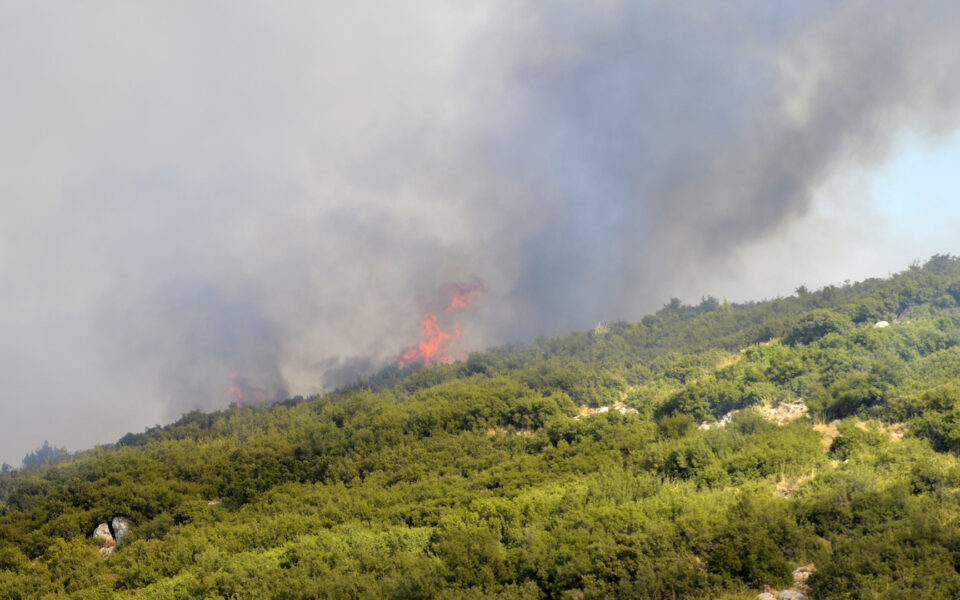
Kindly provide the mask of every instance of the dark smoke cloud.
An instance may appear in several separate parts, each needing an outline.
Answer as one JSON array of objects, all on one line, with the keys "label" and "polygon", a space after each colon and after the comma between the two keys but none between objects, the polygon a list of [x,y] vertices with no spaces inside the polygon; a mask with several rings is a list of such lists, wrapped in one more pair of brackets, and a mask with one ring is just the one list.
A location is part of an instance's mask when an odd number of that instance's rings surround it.
[{"label": "dark smoke cloud", "polygon": [[879,162],[904,130],[935,137],[953,131],[960,102],[958,10],[948,3],[806,2],[793,7],[762,1],[700,6],[661,2],[496,2],[478,5],[427,0],[414,10],[389,3],[276,3],[266,7],[177,7],[159,3],[126,4],[102,13],[85,7],[29,7],[0,1],[0,185],[3,213],[0,222],[0,439],[0,456],[11,462],[44,439],[76,447],[105,442],[194,408],[226,407],[233,372],[272,395],[307,394],[349,383],[383,366],[417,339],[421,305],[451,282],[485,281],[488,295],[478,310],[463,313],[465,335],[473,347],[593,325],[600,319],[638,318],[680,290],[712,291],[697,286],[729,266],[728,259],[809,213],[817,189],[838,173]]},{"label": "dark smoke cloud", "polygon": [[943,3],[896,4],[812,2],[791,6],[760,2],[724,3],[713,8],[649,2],[616,4],[607,12],[578,3],[532,3],[512,71],[524,98],[504,136],[491,141],[500,160],[493,170],[535,180],[544,202],[533,205],[537,213],[550,215],[544,227],[526,238],[520,255],[523,268],[513,292],[526,320],[543,331],[561,316],[580,326],[610,317],[635,317],[661,299],[671,280],[704,274],[740,245],[754,241],[809,209],[815,189],[837,170],[880,158],[902,127],[936,131],[954,126],[960,85],[949,73],[960,63],[960,45],[953,33],[958,13]]}]

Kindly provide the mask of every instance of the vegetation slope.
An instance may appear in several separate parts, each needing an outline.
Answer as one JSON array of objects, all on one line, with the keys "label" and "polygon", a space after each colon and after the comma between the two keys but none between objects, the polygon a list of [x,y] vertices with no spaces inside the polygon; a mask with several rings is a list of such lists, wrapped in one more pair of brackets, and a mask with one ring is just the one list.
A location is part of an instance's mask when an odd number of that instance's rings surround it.
[{"label": "vegetation slope", "polygon": [[[940,255],[887,279],[875,279],[759,303],[731,304],[708,298],[696,307],[673,302],[637,323],[604,323],[592,331],[497,348],[449,366],[392,368],[349,389],[265,407],[188,414],[172,425],[126,436],[116,443],[0,475],[0,598],[535,598],[738,598],[789,585],[794,567],[813,562],[818,569],[809,580],[811,598],[960,598],[960,259]],[[130,518],[134,529],[105,560],[90,533],[118,514]],[[801,400],[809,411],[780,425],[764,411]]]}]

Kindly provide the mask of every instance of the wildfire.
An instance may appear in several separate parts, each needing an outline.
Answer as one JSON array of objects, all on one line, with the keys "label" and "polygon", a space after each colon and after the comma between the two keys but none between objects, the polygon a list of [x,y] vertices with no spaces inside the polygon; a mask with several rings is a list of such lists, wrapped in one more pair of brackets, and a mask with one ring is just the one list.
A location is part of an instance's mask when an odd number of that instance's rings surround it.
[{"label": "wildfire", "polygon": [[470,306],[473,300],[482,296],[485,292],[485,287],[482,281],[471,284],[451,284],[445,287],[446,292],[450,297],[449,301],[444,310],[448,313],[456,308],[464,308]]},{"label": "wildfire", "polygon": [[[421,322],[420,340],[418,344],[403,351],[396,359],[397,366],[401,368],[413,362],[421,362],[425,365],[436,364],[449,364],[455,359],[451,352],[451,347],[461,334],[461,329],[455,321],[447,332],[441,325],[435,310],[426,309]],[[482,281],[470,284],[451,284],[444,287],[443,292],[447,298],[443,309],[447,314],[469,307],[475,299],[481,297],[485,292],[485,287]]]},{"label": "wildfire", "polygon": [[235,406],[248,406],[262,404],[266,402],[268,394],[266,390],[254,386],[247,377],[237,372],[233,372],[232,383],[229,389],[231,395]]}]

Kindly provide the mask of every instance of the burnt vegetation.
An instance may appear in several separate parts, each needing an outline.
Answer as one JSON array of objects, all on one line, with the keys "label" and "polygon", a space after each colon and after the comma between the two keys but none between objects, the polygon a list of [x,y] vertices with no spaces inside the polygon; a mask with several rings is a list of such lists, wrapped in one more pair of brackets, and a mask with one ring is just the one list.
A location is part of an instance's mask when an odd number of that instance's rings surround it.
[{"label": "burnt vegetation", "polygon": [[[767,586],[785,588],[798,565],[815,564],[808,591],[812,598],[960,597],[960,271],[960,259],[937,256],[896,275],[757,303],[733,304],[710,298],[693,307],[675,301],[637,323],[605,323],[590,331],[496,348],[454,364],[386,369],[367,381],[320,396],[210,413],[192,412],[168,426],[124,436],[116,445],[68,455],[46,445],[25,467],[0,474],[0,598],[97,598],[729,598],[754,597]],[[127,515],[134,527],[106,561],[99,556],[90,532],[115,515]],[[776,421],[778,405],[805,408]]]}]

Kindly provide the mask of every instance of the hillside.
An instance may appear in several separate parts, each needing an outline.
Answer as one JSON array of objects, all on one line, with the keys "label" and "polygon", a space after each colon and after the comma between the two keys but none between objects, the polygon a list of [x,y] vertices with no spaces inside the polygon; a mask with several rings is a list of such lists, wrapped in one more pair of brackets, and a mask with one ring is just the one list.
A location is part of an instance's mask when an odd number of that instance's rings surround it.
[{"label": "hillside", "polygon": [[[812,564],[816,569],[798,589],[813,598],[960,598],[960,258],[939,256],[887,279],[875,279],[758,303],[734,304],[708,299],[693,307],[675,301],[637,323],[602,323],[591,331],[496,348],[449,366],[390,368],[356,386],[312,398],[294,398],[273,406],[188,414],[172,425],[125,436],[114,446],[85,451],[57,462],[0,474],[0,598],[473,598],[753,598],[765,590],[790,588],[795,568]],[[92,532],[117,517],[129,519],[131,530],[105,559]]]}]

